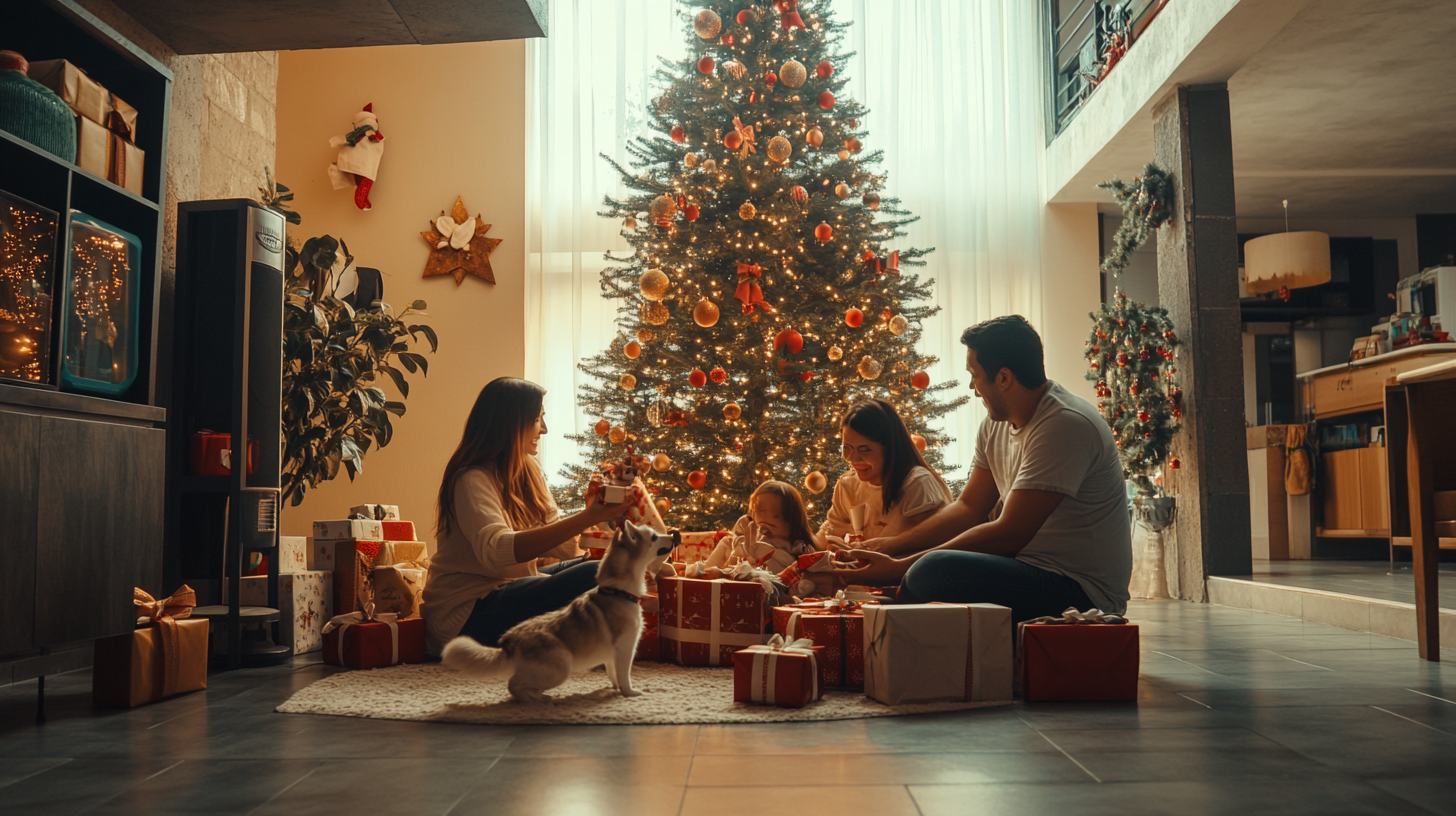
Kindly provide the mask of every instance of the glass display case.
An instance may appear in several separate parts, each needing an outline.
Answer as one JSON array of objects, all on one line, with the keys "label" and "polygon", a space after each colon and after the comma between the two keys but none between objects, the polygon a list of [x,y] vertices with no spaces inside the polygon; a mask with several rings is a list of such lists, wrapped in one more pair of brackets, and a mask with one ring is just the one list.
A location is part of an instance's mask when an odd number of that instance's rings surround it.
[{"label": "glass display case", "polygon": [[58,214],[0,190],[0,378],[41,385],[50,384],[52,377],[50,354],[58,223]]},{"label": "glass display case", "polygon": [[125,393],[137,375],[137,352],[139,313],[141,244],[137,237],[83,213],[71,211],[69,262],[64,286],[61,382],[65,389],[111,396]]}]

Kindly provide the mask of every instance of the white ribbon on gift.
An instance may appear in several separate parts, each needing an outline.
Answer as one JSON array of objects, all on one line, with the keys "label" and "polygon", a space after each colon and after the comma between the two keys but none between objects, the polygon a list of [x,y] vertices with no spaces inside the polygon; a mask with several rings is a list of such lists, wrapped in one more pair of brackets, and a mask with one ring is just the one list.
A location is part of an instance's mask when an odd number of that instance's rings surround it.
[{"label": "white ribbon on gift", "polygon": [[819,675],[812,640],[803,638],[787,643],[782,636],[775,634],[766,645],[756,645],[745,648],[739,652],[753,654],[750,694],[752,700],[776,705],[776,678],[778,657],[785,653],[807,656],[810,662],[811,692],[810,701],[819,699]]},{"label": "white ribbon on gift", "polygon": [[775,592],[774,584],[776,576],[770,572],[754,566],[747,562],[741,561],[734,565],[730,573],[731,578],[738,581],[756,581],[762,586],[766,594],[770,596]]},{"label": "white ribbon on gift", "polygon": [[323,634],[327,634],[337,628],[339,632],[337,644],[339,662],[343,663],[343,651],[344,639],[348,628],[363,623],[382,623],[388,625],[391,631],[392,651],[391,665],[399,664],[399,631],[396,613],[374,613],[372,602],[362,610],[332,617],[323,629]]},{"label": "white ribbon on gift", "polygon": [[[659,638],[677,643],[701,643],[709,645],[708,665],[721,665],[719,657],[723,645],[748,647],[764,644],[763,634],[729,633],[719,631],[721,623],[721,593],[723,585],[730,582],[726,579],[715,579],[710,581],[710,616],[708,629],[691,629],[658,623]],[[679,586],[676,595],[676,620],[685,622],[684,603],[687,586]],[[676,652],[681,662],[681,647]]]},{"label": "white ribbon on gift", "polygon": [[1103,612],[1096,608],[1093,608],[1084,613],[1079,611],[1074,607],[1068,607],[1060,617],[1052,616],[1045,616],[1023,622],[1022,625],[1031,624],[1126,624],[1125,617]]}]

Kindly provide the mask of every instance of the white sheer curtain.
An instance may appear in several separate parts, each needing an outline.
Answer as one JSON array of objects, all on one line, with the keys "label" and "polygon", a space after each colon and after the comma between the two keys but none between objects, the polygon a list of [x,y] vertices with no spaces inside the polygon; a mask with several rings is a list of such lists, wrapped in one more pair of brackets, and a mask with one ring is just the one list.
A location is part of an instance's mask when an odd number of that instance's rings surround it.
[{"label": "white sheer curtain", "polygon": [[[1022,313],[1036,324],[1040,320],[1039,194],[1037,165],[1043,145],[1040,35],[1035,2],[1020,0],[832,0],[838,20],[853,23],[847,46],[857,53],[849,65],[835,67],[850,76],[849,93],[869,106],[867,150],[884,149],[889,192],[922,219],[910,227],[906,246],[937,247],[927,260],[942,313],[926,326],[924,351],[942,358],[931,378],[967,383],[959,331],[973,323],[999,314]],[[626,253],[618,223],[597,216],[604,195],[621,193],[617,173],[598,155],[604,153],[627,166],[625,144],[646,127],[643,112],[657,93],[652,78],[660,57],[679,58],[684,47],[683,27],[695,5],[674,0],[555,0],[550,5],[550,37],[528,43],[527,209],[530,246],[527,265],[527,376],[547,388],[547,417],[551,432],[542,442],[542,458],[554,483],[559,466],[580,456],[564,434],[587,432],[595,421],[576,408],[575,394],[584,377],[576,362],[606,347],[615,334],[615,302],[602,299],[599,278],[604,252]],[[962,466],[954,476],[965,477],[982,411],[977,400],[949,419],[946,430],[958,439],[944,461]],[[803,2],[802,11],[811,12],[818,3]]]}]

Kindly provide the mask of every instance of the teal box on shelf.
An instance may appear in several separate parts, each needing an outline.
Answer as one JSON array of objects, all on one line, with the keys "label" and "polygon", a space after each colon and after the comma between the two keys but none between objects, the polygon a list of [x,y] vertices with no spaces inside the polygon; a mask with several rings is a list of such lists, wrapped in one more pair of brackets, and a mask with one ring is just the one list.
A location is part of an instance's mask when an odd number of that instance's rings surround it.
[{"label": "teal box on shelf", "polygon": [[64,389],[116,397],[128,391],[137,375],[137,352],[140,296],[141,244],[136,236],[73,209],[71,215],[68,269],[63,291],[61,383]]}]

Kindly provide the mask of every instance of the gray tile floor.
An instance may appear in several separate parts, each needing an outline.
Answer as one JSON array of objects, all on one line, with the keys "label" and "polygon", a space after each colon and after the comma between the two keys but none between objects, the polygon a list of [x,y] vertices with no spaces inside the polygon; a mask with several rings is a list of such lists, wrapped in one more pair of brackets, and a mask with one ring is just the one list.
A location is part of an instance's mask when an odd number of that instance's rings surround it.
[{"label": "gray tile floor", "polygon": [[[1336,592],[1387,601],[1414,603],[1414,579],[1409,562],[1397,562],[1393,571],[1389,561],[1304,560],[1300,561],[1255,561],[1253,572],[1249,579],[1256,582]],[[1438,593],[1441,607],[1456,610],[1456,563],[1441,563],[1439,567]]]},{"label": "gray tile floor", "polygon": [[1456,813],[1456,664],[1420,662],[1413,644],[1257,612],[1176,602],[1135,603],[1130,615],[1142,623],[1142,687],[1138,704],[1023,704],[951,715],[780,725],[507,728],[282,715],[271,710],[295,691],[331,671],[317,664],[215,675],[208,691],[127,712],[92,711],[85,672],[51,679],[49,724],[32,725],[33,682],[0,689],[0,814],[245,814],[739,814],[762,812],[896,814],[1351,814]]}]

